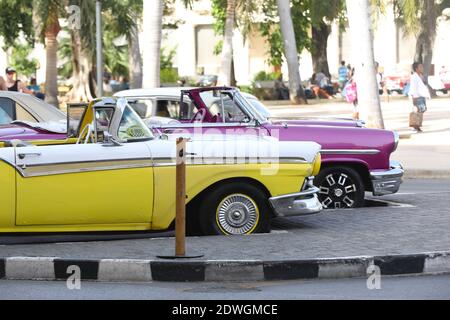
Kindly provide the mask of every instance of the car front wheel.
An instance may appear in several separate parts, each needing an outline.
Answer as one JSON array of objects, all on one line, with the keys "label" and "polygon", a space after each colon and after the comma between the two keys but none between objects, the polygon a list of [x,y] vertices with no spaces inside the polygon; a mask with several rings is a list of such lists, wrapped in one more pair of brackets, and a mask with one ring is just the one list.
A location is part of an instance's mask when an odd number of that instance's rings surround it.
[{"label": "car front wheel", "polygon": [[357,171],[348,167],[329,167],[323,169],[315,179],[315,184],[320,190],[318,195],[320,201],[325,209],[357,208],[362,207],[364,203],[365,190],[363,181]]},{"label": "car front wheel", "polygon": [[217,188],[209,195],[203,199],[203,203],[200,206],[200,225],[204,234],[209,235],[247,235],[255,233],[266,233],[270,232],[270,208],[267,200],[267,196],[259,189],[251,184],[237,183],[231,183]]}]

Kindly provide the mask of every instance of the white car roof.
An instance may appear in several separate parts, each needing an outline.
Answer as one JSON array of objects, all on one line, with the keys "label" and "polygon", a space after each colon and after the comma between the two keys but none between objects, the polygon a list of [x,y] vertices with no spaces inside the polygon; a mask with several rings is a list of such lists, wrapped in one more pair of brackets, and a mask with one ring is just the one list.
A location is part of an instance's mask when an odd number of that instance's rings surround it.
[{"label": "white car roof", "polygon": [[177,97],[181,96],[181,92],[184,90],[191,90],[195,88],[183,87],[174,87],[172,88],[161,88],[143,89],[139,89],[127,90],[115,93],[114,97],[130,98],[139,97]]},{"label": "white car roof", "polygon": [[[164,88],[140,89],[127,90],[119,92],[114,95],[114,97],[126,98],[147,97],[180,97],[182,91],[191,90],[196,89],[193,87],[175,87],[169,88]],[[252,95],[247,93],[241,92],[241,93],[245,98],[258,99]]]},{"label": "white car roof", "polygon": [[8,98],[18,103],[41,122],[56,121],[66,120],[67,116],[62,111],[47,103],[37,98],[32,95],[18,92],[4,91],[0,91],[0,98]]}]

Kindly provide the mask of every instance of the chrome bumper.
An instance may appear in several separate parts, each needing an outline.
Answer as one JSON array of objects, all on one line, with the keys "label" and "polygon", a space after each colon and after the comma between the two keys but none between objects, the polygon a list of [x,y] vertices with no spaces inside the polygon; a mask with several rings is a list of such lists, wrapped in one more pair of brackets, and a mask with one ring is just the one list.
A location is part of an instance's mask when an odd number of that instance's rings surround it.
[{"label": "chrome bumper", "polygon": [[269,199],[272,206],[277,217],[285,217],[292,216],[309,215],[313,214],[318,213],[323,209],[322,205],[319,200],[317,194],[320,190],[315,187],[311,187],[304,191],[299,193],[291,194],[275,197]]},{"label": "chrome bumper", "polygon": [[404,170],[402,166],[399,162],[392,161],[390,165],[391,169],[386,171],[379,171],[370,173],[373,186],[373,196],[379,196],[393,194],[398,192],[403,181]]}]

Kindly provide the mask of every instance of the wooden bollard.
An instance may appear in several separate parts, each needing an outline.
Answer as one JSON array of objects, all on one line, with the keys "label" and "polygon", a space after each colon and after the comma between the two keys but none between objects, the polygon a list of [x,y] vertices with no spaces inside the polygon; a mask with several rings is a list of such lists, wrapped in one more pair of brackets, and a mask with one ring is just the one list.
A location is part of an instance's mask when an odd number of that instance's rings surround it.
[{"label": "wooden bollard", "polygon": [[175,244],[175,255],[159,255],[158,258],[165,259],[187,259],[202,258],[204,255],[189,253],[191,254],[186,254],[186,159],[187,153],[186,151],[187,139],[183,138],[178,138],[176,142],[176,200],[175,237],[176,237]]},{"label": "wooden bollard", "polygon": [[186,139],[178,137],[176,147],[176,215],[176,224],[175,228],[176,238],[176,250],[175,255],[178,257],[184,257],[186,254]]}]

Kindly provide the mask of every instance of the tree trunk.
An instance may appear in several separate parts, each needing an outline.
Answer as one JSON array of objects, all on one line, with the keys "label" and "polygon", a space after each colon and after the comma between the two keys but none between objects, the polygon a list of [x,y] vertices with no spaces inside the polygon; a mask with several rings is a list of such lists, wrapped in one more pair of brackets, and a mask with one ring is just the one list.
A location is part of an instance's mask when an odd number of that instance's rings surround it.
[{"label": "tree trunk", "polygon": [[219,73],[218,82],[219,85],[227,86],[231,86],[232,76],[232,71],[233,45],[232,45],[234,30],[235,16],[236,0],[227,0],[227,15],[225,27],[225,33],[223,43],[222,53],[221,60],[221,68]]},{"label": "tree trunk", "polygon": [[57,58],[58,44],[57,37],[61,29],[59,23],[56,9],[51,12],[49,17],[47,29],[45,31],[46,60],[46,96],[45,101],[54,106],[59,108],[58,97],[58,87],[57,78],[58,74],[57,63],[58,59]]},{"label": "tree trunk", "polygon": [[[137,89],[142,88],[143,77],[142,70],[142,59],[140,50],[139,35],[139,30],[137,22],[131,30],[128,38],[129,48],[129,58],[130,80],[130,89]],[[135,21],[138,21],[137,15],[133,15],[135,16]]]},{"label": "tree trunk", "polygon": [[87,53],[82,48],[81,40],[80,35],[78,30],[72,30],[71,33],[72,59],[73,72],[72,75],[73,89],[69,92],[70,101],[89,101],[93,99],[93,95],[90,86],[90,73],[92,69],[92,64],[91,59]]},{"label": "tree trunk", "polygon": [[160,58],[161,51],[162,31],[163,4],[163,0],[159,0],[147,1],[149,0],[143,2],[144,7],[143,14],[143,31],[146,37],[143,47],[143,86],[146,88],[153,88],[160,87],[160,67],[161,63]]},{"label": "tree trunk", "polygon": [[330,77],[330,74],[328,60],[328,40],[330,33],[331,35],[332,27],[324,22],[321,22],[319,26],[312,26],[312,52],[313,68],[315,73],[321,72]]},{"label": "tree trunk", "polygon": [[280,17],[280,24],[282,32],[284,45],[284,51],[288,66],[289,72],[289,82],[290,98],[293,103],[298,104],[306,104],[307,102],[304,90],[301,84],[301,80],[299,68],[299,58],[293,24],[291,15],[290,2],[289,0],[277,0],[279,19]]},{"label": "tree trunk", "polygon": [[384,123],[381,109],[379,91],[376,76],[373,41],[373,34],[371,14],[371,10],[369,0],[346,0],[348,16],[350,27],[351,37],[354,39],[352,48],[353,52],[353,58],[355,59],[356,79],[358,94],[358,99],[360,110],[367,123],[368,127],[375,128],[384,129]]},{"label": "tree trunk", "polygon": [[436,36],[437,20],[437,8],[434,0],[424,0],[420,20],[420,30],[417,41],[416,46],[415,61],[423,63],[424,67],[424,76],[426,80],[430,74],[433,56],[433,52],[435,41]]}]

